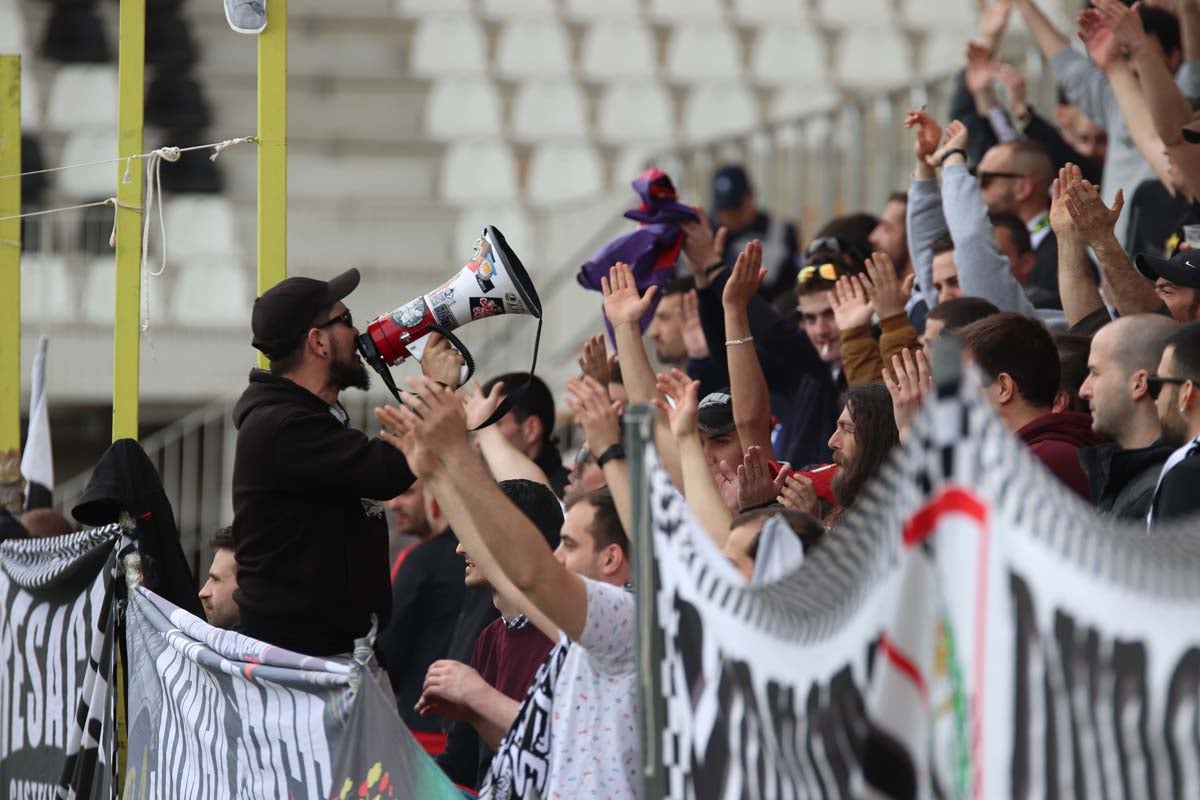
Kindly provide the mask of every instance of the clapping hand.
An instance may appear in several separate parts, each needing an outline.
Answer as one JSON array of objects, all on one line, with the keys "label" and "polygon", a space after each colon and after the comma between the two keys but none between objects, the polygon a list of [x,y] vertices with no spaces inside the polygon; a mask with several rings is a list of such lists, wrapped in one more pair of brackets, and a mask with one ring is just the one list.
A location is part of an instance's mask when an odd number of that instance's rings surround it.
[{"label": "clapping hand", "polygon": [[610,400],[607,389],[592,377],[587,376],[582,379],[572,379],[568,381],[565,402],[575,415],[577,421],[583,429],[590,450],[598,455],[604,453],[607,449],[621,441],[621,435],[619,418],[620,404]]},{"label": "clapping hand", "polygon": [[501,381],[496,382],[488,393],[483,392],[477,381],[473,380],[462,391],[462,400],[466,415],[468,428],[473,431],[486,422],[499,406],[505,396],[505,384]]},{"label": "clapping hand", "polygon": [[834,314],[835,323],[840,331],[844,331],[870,324],[872,315],[872,310],[866,290],[862,283],[859,275],[839,277],[832,290],[826,293]]},{"label": "clapping hand", "polygon": [[923,351],[918,349],[915,356],[905,347],[901,353],[893,356],[891,373],[886,368],[882,372],[883,380],[892,398],[896,423],[901,439],[905,438],[919,410],[925,396],[931,393],[933,389],[932,375]]},{"label": "clapping hand", "polygon": [[465,362],[463,356],[440,334],[435,332],[429,334],[420,360],[422,372],[425,376],[448,386],[453,390],[459,387],[461,379],[461,368]]},{"label": "clapping hand", "polygon": [[904,312],[915,282],[915,273],[908,275],[901,283],[894,265],[887,253],[875,252],[870,259],[865,261],[865,266],[869,280],[864,281],[864,287],[876,316],[881,320]]},{"label": "clapping hand", "polygon": [[938,165],[930,161],[930,157],[938,148],[938,144],[941,139],[942,131],[937,122],[928,114],[920,110],[910,110],[906,116],[905,127],[910,128],[915,128],[914,154],[919,162],[933,166]]},{"label": "clapping hand", "polygon": [[668,374],[658,374],[656,386],[659,393],[670,399],[671,403],[661,398],[656,398],[652,401],[655,406],[666,414],[673,434],[677,440],[697,434],[699,381],[692,380],[682,371],[675,369]]},{"label": "clapping hand", "polygon": [[770,476],[769,461],[766,455],[759,446],[750,446],[745,453],[743,463],[736,468],[738,509],[747,509],[773,502],[780,494],[783,486],[791,472],[789,467],[783,467],[774,479]]},{"label": "clapping hand", "polygon": [[650,286],[644,294],[639,292],[632,271],[628,265],[618,261],[610,270],[609,277],[601,277],[601,286],[604,299],[603,303],[606,316],[614,327],[626,324],[637,324],[649,309],[658,291],[659,286]]},{"label": "clapping hand", "polygon": [[762,259],[762,246],[760,240],[752,240],[738,256],[733,270],[724,288],[722,299],[724,308],[728,310],[745,310],[750,299],[757,291],[768,271],[761,267]]},{"label": "clapping hand", "polygon": [[928,162],[933,166],[941,166],[945,160],[953,151],[966,149],[968,137],[968,130],[964,123],[958,120],[953,120],[945,130],[945,141],[937,150],[928,157]]},{"label": "clapping hand", "polygon": [[582,354],[578,361],[582,376],[590,376],[606,388],[611,381],[612,369],[615,357],[607,354],[604,334],[595,334],[585,341]]}]

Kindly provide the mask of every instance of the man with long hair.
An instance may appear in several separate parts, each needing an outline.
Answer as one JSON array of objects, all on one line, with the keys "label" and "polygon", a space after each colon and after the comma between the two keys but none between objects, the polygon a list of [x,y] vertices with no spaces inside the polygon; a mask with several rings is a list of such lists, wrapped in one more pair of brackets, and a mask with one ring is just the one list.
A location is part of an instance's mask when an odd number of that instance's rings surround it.
[{"label": "man with long hair", "polygon": [[891,397],[883,383],[869,383],[850,388],[845,395],[845,404],[829,442],[834,461],[840,469],[830,485],[839,505],[825,520],[832,526],[840,522],[845,512],[854,504],[869,481],[877,472],[899,439]]}]

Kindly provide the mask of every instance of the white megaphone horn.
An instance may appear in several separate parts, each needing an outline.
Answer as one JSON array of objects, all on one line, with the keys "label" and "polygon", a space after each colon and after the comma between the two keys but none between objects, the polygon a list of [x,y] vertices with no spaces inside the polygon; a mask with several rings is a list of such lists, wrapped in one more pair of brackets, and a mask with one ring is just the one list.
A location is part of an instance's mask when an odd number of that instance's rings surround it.
[{"label": "white megaphone horn", "polygon": [[541,320],[542,308],[537,292],[523,265],[497,228],[488,225],[476,243],[474,256],[455,276],[427,294],[417,297],[371,322],[364,333],[358,337],[357,347],[364,360],[375,369],[399,401],[399,395],[388,368],[411,357],[420,359],[428,334],[436,332],[446,337],[463,356],[467,371],[464,383],[475,370],[474,361],[468,350],[451,331],[470,322],[504,314],[529,315]]}]

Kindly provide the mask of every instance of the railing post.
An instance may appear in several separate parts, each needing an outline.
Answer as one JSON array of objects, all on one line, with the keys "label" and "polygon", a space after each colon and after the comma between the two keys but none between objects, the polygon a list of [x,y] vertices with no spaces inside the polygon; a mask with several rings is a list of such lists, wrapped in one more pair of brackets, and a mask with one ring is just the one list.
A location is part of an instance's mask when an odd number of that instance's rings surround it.
[{"label": "railing post", "polygon": [[[20,344],[21,322],[20,279],[21,244],[21,219],[8,219],[0,223],[0,304],[4,305],[0,318],[0,482],[13,481],[14,485],[19,477],[20,446],[20,398],[21,376]],[[21,171],[20,104],[21,57],[17,55],[0,55],[0,175],[15,175]],[[0,181],[0,217],[15,217],[21,213],[21,178],[15,177]],[[5,474],[11,465],[13,475]]]},{"label": "railing post", "polygon": [[646,453],[652,445],[655,414],[653,407],[646,404],[638,404],[628,409],[624,417],[625,445],[629,458],[633,528],[631,532],[634,554],[635,589],[637,608],[637,628],[636,651],[639,677],[638,706],[640,711],[639,730],[643,789],[642,796],[646,798],[663,798],[666,792],[666,787],[662,748],[665,713],[661,683],[662,645],[657,617],[657,587]]}]

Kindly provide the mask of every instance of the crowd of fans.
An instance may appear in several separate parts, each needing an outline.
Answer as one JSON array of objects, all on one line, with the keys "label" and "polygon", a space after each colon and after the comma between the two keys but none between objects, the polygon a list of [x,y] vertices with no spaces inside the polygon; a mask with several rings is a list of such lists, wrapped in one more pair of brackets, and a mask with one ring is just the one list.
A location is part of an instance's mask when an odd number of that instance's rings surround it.
[{"label": "crowd of fans", "polygon": [[[928,349],[936,338],[955,337],[999,418],[1060,483],[1099,513],[1151,529],[1200,510],[1200,253],[1200,55],[1200,0],[1126,6],[1117,0],[1096,0],[1077,20],[1086,56],[1029,0],[995,0],[984,8],[944,127],[922,109],[908,114],[914,155],[912,181],[877,211],[834,218],[804,244],[795,226],[760,208],[746,169],[725,165],[713,177],[711,208],[681,226],[684,239],[675,280],[641,290],[628,266],[617,262],[602,281],[604,315],[613,333],[588,339],[564,401],[585,442],[566,468],[555,443],[556,403],[543,381],[516,373],[458,389],[459,356],[442,342],[432,343],[403,406],[377,409],[384,443],[337,446],[338,457],[296,444],[295,459],[327,459],[326,467],[283,475],[290,489],[368,486],[391,514],[390,587],[378,647],[404,720],[455,782],[502,796],[638,796],[630,484],[619,422],[625,406],[652,403],[656,452],[698,522],[746,582],[768,581],[789,572],[836,530],[895,446],[904,440],[934,381]],[[266,591],[274,566],[263,549],[279,519],[256,516],[253,480],[235,492],[235,526],[213,541],[216,555],[201,597],[210,621],[308,652],[343,653],[348,633],[279,627],[297,609]],[[288,419],[254,434],[255,392],[292,392],[289,380],[315,394],[311,424],[326,426],[339,389],[365,382],[350,359],[346,290],[325,303],[298,350],[272,352],[255,321],[256,345],[272,356],[272,375],[252,378],[238,421],[256,451],[238,454],[238,469],[304,430]],[[1021,72],[996,56],[1015,6],[1060,85],[1059,104],[1044,117],[1028,100]],[[356,557],[323,547],[322,582],[334,589]],[[334,527],[338,543],[359,515],[356,495]],[[356,589],[354,613],[381,605],[368,588]],[[476,430],[507,397],[513,407],[496,425]],[[301,508],[287,526],[302,526],[315,512]]]}]

